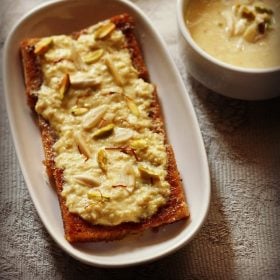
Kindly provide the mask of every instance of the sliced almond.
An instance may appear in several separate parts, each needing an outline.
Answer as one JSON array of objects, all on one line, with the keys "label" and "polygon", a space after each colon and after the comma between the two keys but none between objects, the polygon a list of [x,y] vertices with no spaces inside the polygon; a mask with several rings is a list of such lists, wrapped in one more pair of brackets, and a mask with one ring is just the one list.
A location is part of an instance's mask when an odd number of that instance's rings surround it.
[{"label": "sliced almond", "polygon": [[234,31],[234,35],[239,35],[243,34],[246,28],[246,22],[248,22],[244,19],[239,19],[236,24],[235,27]]},{"label": "sliced almond", "polygon": [[97,130],[93,133],[93,138],[97,139],[102,138],[104,138],[110,136],[113,132],[114,128],[114,124],[111,124],[107,125]]},{"label": "sliced almond", "polygon": [[83,128],[87,130],[88,130],[96,126],[102,118],[108,109],[108,105],[102,105],[100,106],[95,108],[88,112],[85,116],[83,122]]},{"label": "sliced almond", "polygon": [[115,30],[116,26],[114,23],[110,22],[107,23],[99,27],[95,32],[95,38],[98,39],[102,39],[109,35],[111,32]]},{"label": "sliced almond", "polygon": [[82,153],[87,159],[91,157],[91,153],[90,149],[87,144],[82,137],[80,133],[76,133],[75,136],[76,143],[81,154]]},{"label": "sliced almond", "polygon": [[103,172],[106,172],[107,170],[107,166],[108,160],[106,151],[104,149],[100,149],[97,154],[97,161],[100,168]]},{"label": "sliced almond", "polygon": [[88,64],[94,63],[95,62],[99,60],[102,56],[104,52],[104,50],[102,49],[98,49],[98,50],[91,52],[87,54],[83,57],[84,62]]},{"label": "sliced almond", "polygon": [[134,135],[134,131],[130,129],[126,128],[119,128],[119,127],[115,129],[114,137],[112,139],[113,142],[116,143],[122,143],[127,141],[133,137]]},{"label": "sliced almond", "polygon": [[99,78],[98,80],[97,78],[83,76],[79,77],[76,76],[76,77],[71,76],[70,78],[70,82],[73,88],[80,89],[91,87],[91,88],[95,88],[100,85],[101,82]]},{"label": "sliced almond", "polygon": [[129,164],[124,165],[124,166],[121,171],[116,173],[115,176],[115,180],[116,184],[112,185],[113,188],[117,188],[119,187],[123,188],[129,192],[130,193],[133,191],[136,185],[136,178],[133,167],[132,165],[128,163]]},{"label": "sliced almond", "polygon": [[222,11],[222,16],[223,16],[226,22],[226,32],[230,35],[228,36],[232,36],[235,28],[235,20],[231,12],[229,11],[224,11],[223,13]]},{"label": "sliced almond", "polygon": [[74,42],[72,42],[71,49],[71,57],[74,63],[76,68],[81,71],[86,70],[86,66],[81,58],[81,57],[75,46]]},{"label": "sliced almond", "polygon": [[49,37],[41,39],[39,42],[37,42],[35,46],[34,53],[38,55],[41,55],[47,52],[50,48],[53,42],[53,39]]},{"label": "sliced almond", "polygon": [[130,98],[127,96],[125,96],[125,99],[128,107],[133,114],[137,117],[139,117],[140,113],[138,108],[134,101]]},{"label": "sliced almond", "polygon": [[119,86],[123,86],[125,83],[124,79],[120,74],[118,70],[114,64],[109,56],[106,56],[105,61],[106,64],[109,70],[113,76],[115,80],[115,81]]},{"label": "sliced almond", "polygon": [[60,83],[59,90],[60,99],[62,100],[64,97],[70,86],[70,79],[69,74],[65,74],[62,79]]},{"label": "sliced almond", "polygon": [[85,174],[80,174],[82,175],[78,175],[74,176],[75,181],[76,181],[81,184],[91,187],[96,187],[100,185],[100,183],[95,177]]},{"label": "sliced almond", "polygon": [[134,188],[136,183],[135,173],[132,165],[131,164],[127,164],[124,168],[124,173],[126,177],[126,185],[130,188]]}]

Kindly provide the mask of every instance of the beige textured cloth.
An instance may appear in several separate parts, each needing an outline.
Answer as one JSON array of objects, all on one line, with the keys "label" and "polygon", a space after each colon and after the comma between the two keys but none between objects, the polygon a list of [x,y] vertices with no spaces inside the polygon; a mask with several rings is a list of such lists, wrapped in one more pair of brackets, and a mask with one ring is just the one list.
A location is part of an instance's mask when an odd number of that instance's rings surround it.
[{"label": "beige textured cloth", "polygon": [[[49,236],[38,217],[29,195],[18,164],[10,133],[4,102],[2,86],[0,95],[0,256],[0,279],[124,279],[280,279],[280,127],[280,99],[258,102],[248,102],[229,99],[213,93],[188,76],[185,69],[185,63],[178,53],[177,28],[176,23],[175,0],[134,0],[150,18],[165,40],[183,78],[194,105],[202,132],[209,161],[209,166],[212,179],[212,196],[209,216],[203,227],[194,240],[177,252],[156,262],[140,266],[122,269],[103,269],[91,267],[80,263],[69,256],[60,249]],[[27,0],[0,0],[0,23],[1,65],[3,44],[11,27],[23,14],[43,1]]]}]

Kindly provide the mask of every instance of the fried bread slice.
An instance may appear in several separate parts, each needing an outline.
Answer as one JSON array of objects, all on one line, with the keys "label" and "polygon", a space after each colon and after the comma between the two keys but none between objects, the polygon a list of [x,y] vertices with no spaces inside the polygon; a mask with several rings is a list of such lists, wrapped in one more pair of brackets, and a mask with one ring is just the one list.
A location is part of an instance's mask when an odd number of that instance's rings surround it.
[{"label": "fried bread slice", "polygon": [[[94,224],[84,219],[75,213],[70,212],[66,204],[66,199],[62,194],[65,181],[64,178],[64,170],[56,166],[55,159],[54,146],[59,136],[49,122],[41,115],[36,112],[35,107],[38,100],[37,92],[40,88],[44,80],[40,50],[36,49],[36,44],[42,39],[36,38],[23,40],[20,47],[23,66],[28,104],[35,113],[41,133],[43,146],[45,154],[45,159],[44,163],[46,167],[48,175],[54,183],[59,200],[66,238],[70,243],[79,242],[86,242],[109,241],[121,239],[128,234],[141,232],[147,229],[156,228],[165,224],[169,224],[180,220],[185,219],[189,216],[189,212],[184,195],[183,189],[172,148],[168,143],[165,130],[159,101],[157,96],[156,87],[151,95],[153,95],[148,114],[153,123],[153,132],[164,135],[167,160],[166,170],[167,169],[166,181],[170,184],[170,192],[168,200],[152,216],[142,219],[137,222],[123,222],[119,224],[110,226],[111,225]],[[138,71],[138,77],[148,82],[149,78],[148,73],[139,44],[134,33],[134,20],[129,14],[122,14],[113,17],[109,20],[115,25],[115,28],[123,33],[126,43],[126,47],[129,51],[133,66]],[[71,35],[75,39],[87,32],[87,28]]]}]

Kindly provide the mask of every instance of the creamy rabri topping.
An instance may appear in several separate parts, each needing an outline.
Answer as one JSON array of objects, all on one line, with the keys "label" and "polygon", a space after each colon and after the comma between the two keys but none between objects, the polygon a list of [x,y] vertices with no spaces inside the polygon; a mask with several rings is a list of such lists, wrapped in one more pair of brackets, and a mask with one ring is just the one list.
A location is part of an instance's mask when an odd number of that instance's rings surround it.
[{"label": "creamy rabri topping", "polygon": [[186,24],[193,38],[200,47],[211,55],[227,63],[238,66],[250,68],[264,68],[280,66],[280,57],[279,53],[280,45],[280,4],[279,0],[190,0],[186,8]]},{"label": "creamy rabri topping", "polygon": [[170,192],[170,184],[166,181],[167,169],[167,156],[164,135],[153,132],[153,120],[148,116],[153,98],[154,86],[138,77],[138,72],[133,66],[130,54],[126,47],[125,37],[121,31],[116,29],[114,24],[109,21],[105,21],[99,24],[89,28],[76,39],[69,36],[53,36],[40,40],[35,47],[35,51],[41,58],[44,81],[38,92],[38,99],[35,110],[47,120],[58,135],[58,139],[54,146],[55,160],[56,167],[63,169],[64,181],[62,195],[70,212],[78,214],[84,219],[94,224],[115,225],[125,222],[138,222],[153,215],[167,202]]}]

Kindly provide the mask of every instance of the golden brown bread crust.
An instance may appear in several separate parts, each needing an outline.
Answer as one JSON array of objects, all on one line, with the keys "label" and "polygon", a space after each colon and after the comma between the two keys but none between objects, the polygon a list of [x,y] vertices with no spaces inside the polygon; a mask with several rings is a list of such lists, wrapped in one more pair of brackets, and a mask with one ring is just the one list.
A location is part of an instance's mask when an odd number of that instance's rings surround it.
[{"label": "golden brown bread crust", "polygon": [[[52,147],[56,139],[56,135],[46,120],[38,115],[38,122],[41,132],[43,145],[45,153],[45,163],[49,177],[54,180],[55,186],[59,199],[64,226],[66,239],[70,242],[107,241],[120,239],[130,233],[138,233],[146,229],[153,228],[187,218],[189,215],[188,209],[185,203],[184,195],[172,148],[167,144],[168,164],[168,172],[167,179],[171,187],[171,194],[167,204],[160,208],[158,212],[150,218],[142,221],[141,223],[125,223],[115,226],[111,226],[93,225],[76,215],[69,212],[65,204],[65,199],[60,195],[63,187],[63,170],[56,168],[54,162],[54,155]],[[28,99],[29,106],[34,110],[37,99],[33,92],[39,89],[43,80],[39,59],[34,53],[34,45],[37,39],[27,39],[21,43],[21,52],[25,76],[26,92]],[[133,19],[127,14],[111,17],[111,21],[115,23],[118,29],[122,30],[125,35],[127,42],[127,46],[130,52],[134,66],[138,71],[140,77],[147,81],[148,79],[148,72],[144,62],[142,54],[133,31],[134,27]],[[150,115],[155,124],[154,128],[156,132],[164,133],[163,122],[159,103],[156,92],[154,92],[154,100],[151,106]],[[79,36],[81,32],[72,34],[74,37]]]}]

